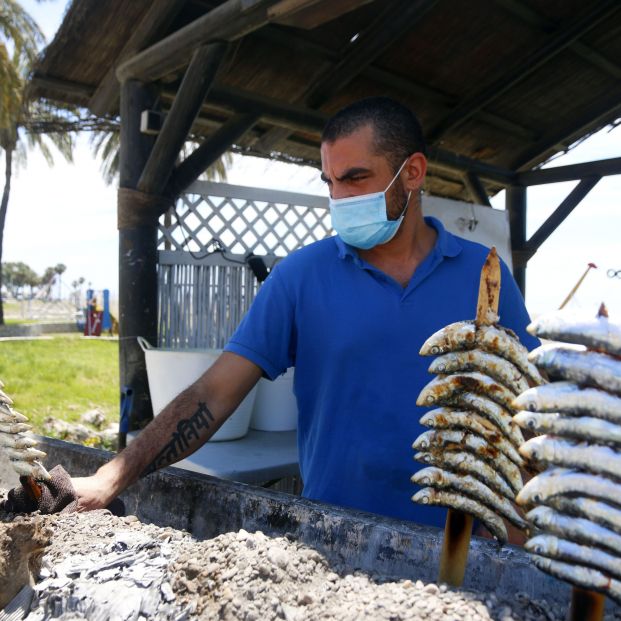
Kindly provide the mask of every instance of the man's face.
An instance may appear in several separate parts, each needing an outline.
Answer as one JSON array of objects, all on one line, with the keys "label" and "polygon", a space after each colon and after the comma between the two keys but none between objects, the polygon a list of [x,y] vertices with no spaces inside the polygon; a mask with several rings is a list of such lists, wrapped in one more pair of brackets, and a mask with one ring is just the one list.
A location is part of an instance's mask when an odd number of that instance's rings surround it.
[{"label": "man's face", "polygon": [[[393,179],[395,172],[386,157],[375,152],[373,141],[373,128],[367,125],[347,136],[336,140],[332,143],[325,142],[321,144],[322,179],[327,183],[331,197],[337,199],[384,191]],[[397,219],[403,210],[407,199],[407,193],[399,177],[387,192],[386,200],[389,219]]]}]

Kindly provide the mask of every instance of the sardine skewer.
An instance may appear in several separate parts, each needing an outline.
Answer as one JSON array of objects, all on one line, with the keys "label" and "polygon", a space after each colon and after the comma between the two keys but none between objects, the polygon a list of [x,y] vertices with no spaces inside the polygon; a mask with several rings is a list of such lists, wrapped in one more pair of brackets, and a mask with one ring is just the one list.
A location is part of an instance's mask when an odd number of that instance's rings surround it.
[{"label": "sardine skewer", "polygon": [[540,338],[556,341],[582,344],[591,349],[600,350],[612,355],[621,356],[621,324],[611,323],[606,316],[590,317],[579,316],[570,312],[560,313],[556,312],[538,317],[526,328],[529,333]]},{"label": "sardine skewer", "polygon": [[13,434],[0,432],[0,447],[6,447],[23,449],[36,446],[38,443],[36,439],[32,437],[21,434]]},{"label": "sardine skewer", "polygon": [[524,546],[527,551],[545,557],[564,562],[569,562],[594,568],[613,576],[616,580],[621,580],[621,562],[619,558],[601,550],[590,546],[581,545],[554,535],[543,534],[535,536],[527,541]]},{"label": "sardine skewer", "polygon": [[526,518],[538,529],[578,543],[585,544],[606,549],[618,555],[621,555],[621,536],[606,528],[596,524],[586,519],[563,515],[549,507],[539,506],[527,513]]},{"label": "sardine skewer", "polygon": [[436,377],[423,388],[416,402],[420,406],[430,406],[436,404],[439,399],[449,399],[458,394],[464,393],[471,393],[483,395],[507,409],[511,409],[515,395],[504,386],[483,373],[475,372],[464,372],[450,375]]},{"label": "sardine skewer", "polygon": [[523,506],[531,506],[546,503],[549,498],[561,495],[575,494],[600,499],[621,507],[621,484],[602,476],[584,473],[564,468],[554,468],[547,470],[528,481],[516,497],[517,503]]},{"label": "sardine skewer", "polygon": [[29,431],[32,429],[31,425],[23,423],[0,423],[0,433],[4,433],[15,434]]},{"label": "sardine skewer", "polygon": [[519,451],[522,456],[536,463],[541,463],[563,467],[575,468],[596,474],[610,475],[621,480],[621,455],[611,448],[602,446],[579,444],[545,435],[532,438],[520,447]]},{"label": "sardine skewer", "polygon": [[526,464],[512,443],[488,419],[472,411],[465,411],[448,408],[437,408],[423,415],[419,421],[422,425],[436,429],[462,429],[470,431],[484,438],[493,446],[498,448],[518,466],[522,467]]},{"label": "sardine skewer", "polygon": [[527,390],[529,385],[522,372],[509,361],[494,354],[480,350],[476,349],[463,351],[450,352],[434,359],[428,369],[430,373],[439,374],[449,374],[463,372],[479,372],[489,376],[502,384],[517,395]]},{"label": "sardine skewer", "polygon": [[466,393],[458,393],[451,396],[442,397],[438,399],[436,404],[440,406],[445,406],[454,407],[467,410],[473,410],[479,413],[486,418],[498,428],[512,443],[517,448],[524,442],[524,438],[518,425],[514,422],[512,414],[507,410],[490,399],[478,394]]},{"label": "sardine skewer", "polygon": [[539,434],[549,434],[602,444],[621,446],[621,425],[617,425],[601,419],[590,417],[570,417],[552,413],[542,413],[523,411],[514,415],[514,421],[523,429],[527,429]]},{"label": "sardine skewer", "polygon": [[470,453],[464,452],[425,451],[417,453],[413,459],[428,465],[440,467],[447,470],[460,473],[469,474],[480,480],[485,484],[502,495],[509,500],[514,501],[515,495],[511,488],[501,475],[483,460]]},{"label": "sardine skewer", "polygon": [[587,415],[606,420],[613,423],[621,424],[621,398],[596,388],[582,387],[573,382],[563,381],[548,384],[531,388],[514,399],[513,406],[515,410],[526,410],[536,412],[550,412],[578,416]]},{"label": "sardine skewer", "polygon": [[608,595],[616,601],[621,603],[621,582],[611,578],[597,570],[573,564],[570,564],[540,556],[531,554],[531,558],[536,566],[541,570],[556,577],[580,587],[591,590],[596,590]]},{"label": "sardine skewer", "polygon": [[412,448],[421,451],[431,451],[440,449],[446,451],[457,451],[468,450],[482,459],[492,462],[512,488],[515,493],[519,492],[523,486],[519,468],[496,447],[492,445],[483,438],[472,433],[456,430],[431,430],[420,435],[413,444]]},{"label": "sardine skewer", "polygon": [[492,511],[477,501],[457,493],[439,490],[432,488],[424,488],[415,494],[412,498],[414,502],[431,505],[439,505],[459,510],[474,516],[481,521],[494,537],[501,543],[505,543],[508,538],[506,529],[501,519]]},{"label": "sardine skewer", "polygon": [[606,354],[590,351],[581,351],[565,346],[558,346],[544,345],[530,352],[529,357],[537,366],[553,376],[583,385],[592,386],[621,395],[621,361]]},{"label": "sardine skewer", "polygon": [[477,327],[474,321],[461,321],[446,326],[427,339],[420,350],[420,355],[438,355],[455,351],[468,350],[478,348],[509,360],[536,384],[541,384],[545,381],[538,370],[528,359],[528,351],[519,341],[513,332],[504,328],[487,325]]},{"label": "sardine skewer", "polygon": [[463,474],[455,474],[437,467],[429,467],[418,471],[411,478],[412,482],[423,487],[430,487],[457,492],[473,498],[490,509],[500,514],[517,527],[523,530],[527,528],[528,524],[518,513],[509,501],[472,476]]},{"label": "sardine skewer", "polygon": [[27,422],[27,417],[26,417],[9,406],[0,403],[0,422]]},{"label": "sardine skewer", "polygon": [[562,496],[554,496],[546,500],[545,504],[563,514],[572,515],[590,520],[621,535],[621,509],[615,507],[607,503],[589,498],[581,497],[574,498]]}]

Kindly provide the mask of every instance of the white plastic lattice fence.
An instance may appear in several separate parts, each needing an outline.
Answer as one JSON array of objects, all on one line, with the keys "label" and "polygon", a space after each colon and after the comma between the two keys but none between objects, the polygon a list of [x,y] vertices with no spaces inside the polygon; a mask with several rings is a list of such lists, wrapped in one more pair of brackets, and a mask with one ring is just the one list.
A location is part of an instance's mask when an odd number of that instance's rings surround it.
[{"label": "white plastic lattice fence", "polygon": [[331,231],[327,199],[316,196],[197,181],[178,202],[177,209],[164,215],[160,221],[158,243],[159,251],[158,282],[159,308],[159,346],[179,348],[222,348],[230,337],[255,297],[259,283],[246,261],[249,255],[260,255],[268,267],[293,250],[330,235]]}]

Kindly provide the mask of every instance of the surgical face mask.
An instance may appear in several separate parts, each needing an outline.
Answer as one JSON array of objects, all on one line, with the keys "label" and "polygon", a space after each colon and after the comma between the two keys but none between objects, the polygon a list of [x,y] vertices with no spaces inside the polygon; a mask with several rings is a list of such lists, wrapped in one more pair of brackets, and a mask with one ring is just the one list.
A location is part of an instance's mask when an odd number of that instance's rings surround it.
[{"label": "surgical face mask", "polygon": [[407,158],[397,172],[386,189],[380,192],[338,199],[329,198],[329,202],[332,224],[333,228],[345,243],[360,249],[369,249],[377,245],[386,243],[394,237],[403,220],[411,194],[410,192],[400,217],[395,220],[388,220],[386,200],[386,194],[395,181],[406,164]]}]

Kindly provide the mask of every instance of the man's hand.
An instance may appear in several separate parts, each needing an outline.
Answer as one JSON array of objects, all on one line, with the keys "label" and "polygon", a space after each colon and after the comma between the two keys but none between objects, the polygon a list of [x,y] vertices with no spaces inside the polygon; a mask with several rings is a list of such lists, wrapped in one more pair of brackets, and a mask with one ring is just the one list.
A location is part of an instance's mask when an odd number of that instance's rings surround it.
[{"label": "man's hand", "polygon": [[98,474],[88,477],[82,477],[72,478],[72,483],[76,494],[77,502],[77,511],[88,511],[107,507],[114,497],[106,480]]}]

